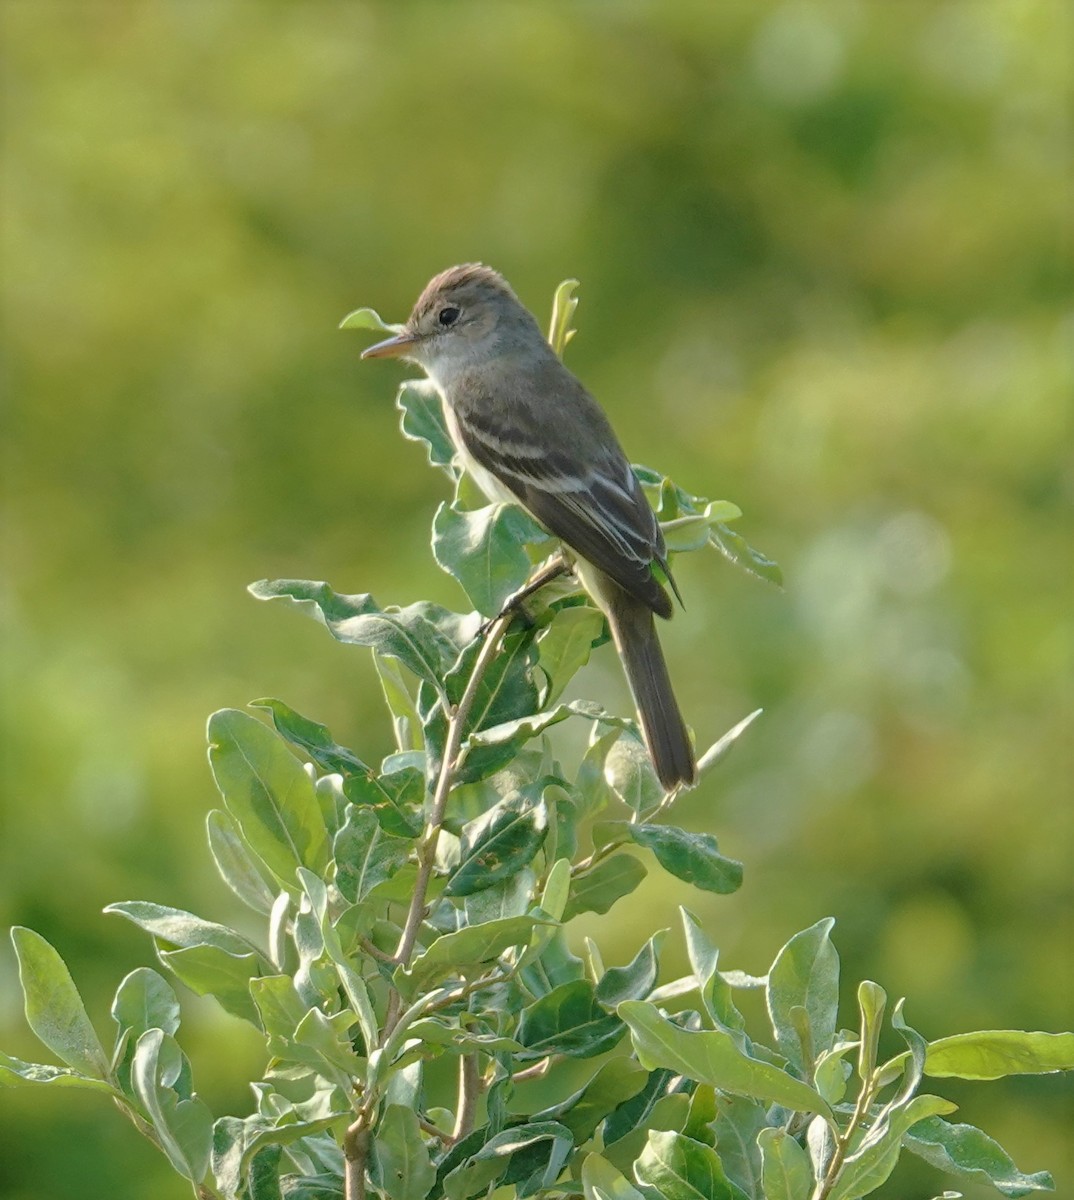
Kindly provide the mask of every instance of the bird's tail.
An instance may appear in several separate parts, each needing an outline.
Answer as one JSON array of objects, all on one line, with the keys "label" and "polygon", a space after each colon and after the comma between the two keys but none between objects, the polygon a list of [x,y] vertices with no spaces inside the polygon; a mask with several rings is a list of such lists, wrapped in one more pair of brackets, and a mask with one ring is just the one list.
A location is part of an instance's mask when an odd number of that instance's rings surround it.
[{"label": "bird's tail", "polygon": [[637,708],[643,734],[658,778],[666,790],[696,783],[697,767],[693,748],[673,691],[666,663],[655,627],[654,614],[648,606],[606,578],[601,580],[601,599]]}]

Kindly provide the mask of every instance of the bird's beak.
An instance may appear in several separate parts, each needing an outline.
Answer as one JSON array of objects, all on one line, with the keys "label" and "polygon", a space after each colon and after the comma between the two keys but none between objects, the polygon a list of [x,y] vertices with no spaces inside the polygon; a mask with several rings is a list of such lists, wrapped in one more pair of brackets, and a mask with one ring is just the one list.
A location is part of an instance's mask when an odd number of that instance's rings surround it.
[{"label": "bird's beak", "polygon": [[422,340],[420,336],[409,332],[404,331],[392,337],[371,346],[364,350],[361,355],[361,359],[404,356],[409,349],[416,345]]}]

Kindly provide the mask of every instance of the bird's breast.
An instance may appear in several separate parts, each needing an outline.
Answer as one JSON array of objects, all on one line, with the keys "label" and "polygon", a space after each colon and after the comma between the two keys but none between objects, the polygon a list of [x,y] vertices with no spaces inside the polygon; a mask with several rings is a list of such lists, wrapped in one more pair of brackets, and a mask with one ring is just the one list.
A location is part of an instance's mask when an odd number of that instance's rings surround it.
[{"label": "bird's breast", "polygon": [[461,465],[471,476],[488,499],[494,503],[517,503],[517,498],[500,480],[477,461],[467,448],[460,431],[458,418],[452,405],[442,393],[444,412],[449,433]]}]

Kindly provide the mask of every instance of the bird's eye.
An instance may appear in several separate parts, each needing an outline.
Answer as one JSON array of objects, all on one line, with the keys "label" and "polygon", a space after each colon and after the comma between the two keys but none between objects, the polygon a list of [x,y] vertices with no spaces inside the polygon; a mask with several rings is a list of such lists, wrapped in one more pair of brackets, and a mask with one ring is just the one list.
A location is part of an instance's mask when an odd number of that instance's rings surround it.
[{"label": "bird's eye", "polygon": [[445,327],[453,325],[460,315],[460,309],[455,306],[448,306],[441,309],[438,315],[438,320],[441,325]]}]

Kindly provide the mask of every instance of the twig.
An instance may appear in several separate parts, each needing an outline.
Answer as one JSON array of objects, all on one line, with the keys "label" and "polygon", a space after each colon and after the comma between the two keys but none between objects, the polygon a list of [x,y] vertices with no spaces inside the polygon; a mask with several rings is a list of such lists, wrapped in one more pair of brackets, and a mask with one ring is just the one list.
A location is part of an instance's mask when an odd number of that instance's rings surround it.
[{"label": "twig", "polygon": [[403,968],[409,965],[425,910],[427,893],[435,861],[437,847],[447,801],[458,764],[463,731],[484,673],[495,654],[513,615],[508,613],[498,617],[490,628],[460,702],[450,714],[446,741],[440,771],[434,792],[428,824],[418,855],[419,863],[418,875],[403,931],[394,958]]},{"label": "twig", "polygon": [[394,956],[382,950],[374,944],[371,940],[364,936],[360,936],[358,940],[360,946],[364,953],[373,958],[379,961],[387,963],[396,963]]},{"label": "twig", "polygon": [[611,841],[592,853],[585,859],[571,866],[570,871],[572,878],[589,870],[622,846],[626,844],[626,839],[620,839]]},{"label": "twig", "polygon": [[837,1136],[832,1158],[822,1179],[818,1181],[810,1200],[826,1200],[836,1183],[841,1169],[854,1135],[867,1114],[875,1093],[874,1076],[863,1081],[853,1113],[845,1131]]},{"label": "twig", "polygon": [[452,1135],[441,1129],[419,1114],[418,1119],[419,1126],[423,1131],[431,1136],[436,1138],[446,1145],[450,1145],[453,1140]]},{"label": "twig", "polygon": [[546,1075],[552,1064],[552,1057],[548,1056],[531,1066],[514,1073],[511,1077],[514,1084],[540,1078]]},{"label": "twig", "polygon": [[[563,558],[548,563],[518,592],[508,599],[502,611],[483,632],[484,642],[458,705],[449,714],[448,731],[439,774],[434,792],[428,824],[419,852],[419,871],[403,931],[394,958],[404,968],[409,965],[425,911],[427,893],[435,861],[438,842],[447,802],[459,764],[462,736],[484,674],[496,653],[513,617],[515,609],[522,600],[568,569]],[[391,1033],[391,1026],[386,1022],[385,1033]]]}]

